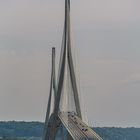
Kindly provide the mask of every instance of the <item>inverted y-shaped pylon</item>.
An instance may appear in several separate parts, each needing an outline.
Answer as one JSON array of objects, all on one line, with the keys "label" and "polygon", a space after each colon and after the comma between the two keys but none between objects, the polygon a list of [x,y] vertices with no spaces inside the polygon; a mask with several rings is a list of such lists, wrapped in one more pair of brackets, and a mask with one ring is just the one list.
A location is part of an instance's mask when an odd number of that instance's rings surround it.
[{"label": "inverted y-shaped pylon", "polygon": [[[60,59],[59,66],[57,81],[56,83],[55,70],[55,48],[52,49],[52,67],[51,78],[50,91],[47,110],[44,129],[43,138],[43,140],[55,140],[57,137],[57,135],[61,136],[61,139],[73,140],[85,140],[89,139],[94,138],[94,140],[100,140],[98,135],[95,135],[91,129],[82,121],[82,117],[77,87],[75,74],[73,61],[71,49],[71,45],[70,26],[70,0],[65,0],[65,15],[64,26],[62,42]],[[65,137],[65,131],[63,131],[63,127],[65,127],[67,131],[67,135]]]}]

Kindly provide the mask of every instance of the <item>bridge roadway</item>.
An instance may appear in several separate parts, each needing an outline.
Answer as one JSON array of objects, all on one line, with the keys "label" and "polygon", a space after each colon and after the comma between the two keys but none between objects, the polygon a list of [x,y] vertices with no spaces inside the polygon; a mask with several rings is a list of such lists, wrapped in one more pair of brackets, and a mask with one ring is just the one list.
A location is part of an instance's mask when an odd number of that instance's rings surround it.
[{"label": "bridge roadway", "polygon": [[90,128],[83,122],[82,121],[74,112],[60,112],[59,115],[58,115],[61,121],[68,131],[74,140],[102,140],[104,139],[100,138],[100,136],[99,136]]}]

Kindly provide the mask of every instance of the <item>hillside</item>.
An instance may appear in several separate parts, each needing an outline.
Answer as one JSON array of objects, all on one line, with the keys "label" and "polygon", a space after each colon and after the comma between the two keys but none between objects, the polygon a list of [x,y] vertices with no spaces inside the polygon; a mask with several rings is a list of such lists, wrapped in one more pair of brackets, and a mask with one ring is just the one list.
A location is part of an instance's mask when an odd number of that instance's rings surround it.
[{"label": "hillside", "polygon": [[[0,137],[33,137],[40,137],[42,136],[43,124],[44,123],[38,122],[22,122],[11,121],[7,122],[0,122]],[[140,140],[140,128],[121,128],[109,127],[105,127],[101,128],[97,127],[96,128],[92,128],[105,140]]]}]

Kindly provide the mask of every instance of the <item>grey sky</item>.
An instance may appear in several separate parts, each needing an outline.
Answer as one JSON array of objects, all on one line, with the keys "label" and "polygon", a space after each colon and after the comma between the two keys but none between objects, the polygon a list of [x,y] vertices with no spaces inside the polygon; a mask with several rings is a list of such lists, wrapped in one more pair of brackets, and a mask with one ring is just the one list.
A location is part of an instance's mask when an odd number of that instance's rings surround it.
[{"label": "grey sky", "polygon": [[[72,41],[74,52],[74,58],[76,61],[76,70],[84,116],[89,119],[89,124],[104,126],[135,126],[140,127],[140,113],[139,109],[140,103],[140,34],[140,0],[72,0],[71,8],[72,36]],[[49,88],[50,70],[51,47],[56,45],[57,53],[59,53],[60,49],[63,25],[64,7],[64,0],[0,0],[0,120],[39,120],[43,121],[45,117],[46,106]]]}]

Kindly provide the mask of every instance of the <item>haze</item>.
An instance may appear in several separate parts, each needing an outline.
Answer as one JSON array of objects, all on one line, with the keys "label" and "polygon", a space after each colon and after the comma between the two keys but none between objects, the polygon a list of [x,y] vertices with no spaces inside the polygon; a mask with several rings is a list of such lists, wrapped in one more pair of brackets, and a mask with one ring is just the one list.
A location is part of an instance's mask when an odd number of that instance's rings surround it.
[{"label": "haze", "polygon": [[[76,70],[78,86],[80,93],[82,107],[85,120],[88,120],[89,125],[100,126],[118,126],[127,127],[131,126],[140,127],[140,113],[139,109],[140,103],[140,24],[140,0],[72,0],[71,9],[72,41]],[[64,0],[1,0],[0,3],[0,120],[31,120],[44,121],[46,111],[49,88],[51,63],[51,47],[55,46],[57,51],[57,57],[59,57],[62,35],[64,15]]]}]

